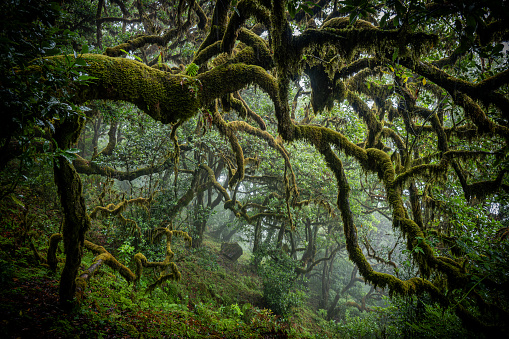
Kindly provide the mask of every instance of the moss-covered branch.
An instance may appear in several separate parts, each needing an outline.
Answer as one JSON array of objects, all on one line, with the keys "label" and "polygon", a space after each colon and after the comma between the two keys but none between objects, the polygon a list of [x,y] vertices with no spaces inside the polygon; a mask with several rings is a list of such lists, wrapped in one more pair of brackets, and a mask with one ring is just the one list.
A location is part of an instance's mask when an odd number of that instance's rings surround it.
[{"label": "moss-covered branch", "polygon": [[483,110],[474,100],[479,100],[487,107],[493,103],[503,114],[507,115],[507,107],[509,107],[509,103],[508,99],[494,92],[502,86],[509,83],[509,71],[507,70],[497,74],[476,84],[473,84],[450,75],[434,66],[423,62],[414,62],[405,58],[400,61],[402,65],[429,79],[441,87],[448,91],[457,104],[463,107],[467,116],[479,129],[483,133],[498,133],[505,136],[509,135],[509,130],[507,127],[498,125],[488,118]]},{"label": "moss-covered branch", "polygon": [[[187,240],[189,246],[191,246],[192,240],[188,233],[180,230],[175,230],[165,227],[161,227],[156,229],[152,240],[158,242],[164,235],[166,238],[166,246],[165,259],[160,262],[148,262],[145,256],[140,253],[136,254],[134,258],[136,265],[136,280],[140,279],[142,273],[143,267],[158,267],[161,271],[159,278],[147,287],[147,293],[151,293],[155,288],[159,286],[164,282],[169,280],[173,280],[177,281],[181,279],[181,274],[174,262],[172,262],[174,254],[171,248],[171,241],[174,236],[182,237],[186,242]],[[171,272],[165,272],[169,266]]]},{"label": "moss-covered branch", "polygon": [[[352,56],[354,52],[365,51],[376,51],[383,55],[396,47],[400,47],[400,53],[407,53],[411,50],[415,56],[423,52],[426,45],[436,42],[437,38],[435,35],[420,33],[408,33],[397,30],[382,30],[368,22],[361,20],[356,21],[353,28],[347,28],[349,22],[349,18],[334,18],[326,22],[321,29],[308,29],[295,38],[294,46],[296,50],[300,52],[307,48],[329,44],[334,45],[345,59],[349,60]],[[411,45],[411,49],[407,49],[407,44]]]},{"label": "moss-covered branch", "polygon": [[[174,235],[184,238],[190,245],[192,241],[191,237],[185,232],[178,230],[171,230],[167,228],[157,228],[154,234],[155,239],[150,239],[157,241],[163,236],[166,236],[166,250],[165,259],[161,262],[148,262],[146,258],[143,254],[139,253],[134,256],[136,267],[136,273],[134,273],[126,266],[121,263],[110,253],[103,247],[95,244],[87,240],[84,241],[84,247],[93,252],[96,256],[90,266],[85,270],[80,273],[75,282],[76,286],[76,295],[80,301],[88,282],[98,269],[104,264],[116,271],[128,282],[134,282],[139,280],[144,267],[158,267],[162,270],[160,277],[148,287],[147,292],[151,292],[164,281],[171,280],[179,280],[181,275],[175,264],[171,261],[174,255],[171,249],[171,240]],[[47,257],[50,267],[53,267],[52,262],[56,262],[56,253],[56,248],[59,242],[62,238],[62,234],[53,234],[50,239],[50,246],[47,253]],[[169,266],[172,271],[166,275],[163,271]]]},{"label": "moss-covered branch", "polygon": [[[193,23],[191,15],[189,15],[187,21],[180,26],[169,30],[162,35],[162,36],[154,34],[144,35],[136,37],[114,47],[110,47],[106,48],[105,55],[112,57],[119,57],[125,53],[121,50],[128,51],[134,51],[148,44],[156,44],[160,46],[166,46],[171,40],[176,38],[191,27]],[[204,28],[204,23],[206,26],[206,15],[203,19],[201,7],[196,4],[197,12],[200,16],[200,29]],[[191,5],[189,12],[190,12],[194,5]],[[140,18],[136,21],[142,21]],[[102,18],[98,20],[105,19]]]},{"label": "moss-covered branch", "polygon": [[219,98],[229,93],[233,93],[241,89],[250,84],[256,84],[269,95],[271,99],[275,104],[279,103],[278,94],[278,86],[275,78],[265,71],[262,67],[243,64],[226,64],[199,75],[198,78],[203,85],[203,92],[201,96],[203,103],[210,102],[215,98]]},{"label": "moss-covered branch", "polygon": [[123,213],[129,205],[137,205],[147,209],[147,208],[151,202],[152,198],[144,198],[141,197],[133,199],[127,200],[125,199],[116,205],[112,203],[105,207],[101,206],[96,206],[90,214],[90,218],[94,219],[106,215],[112,215],[118,218],[124,226],[128,223],[132,224],[132,228],[131,230],[132,234],[136,234],[141,238],[141,230],[135,221],[131,219],[123,217]]},{"label": "moss-covered branch", "polygon": [[171,154],[159,164],[151,165],[130,171],[123,171],[115,169],[109,166],[103,166],[94,161],[89,161],[79,156],[73,161],[73,165],[78,173],[90,175],[97,174],[102,176],[116,179],[121,181],[126,180],[130,181],[143,176],[161,172],[175,167],[175,157]]},{"label": "moss-covered branch", "polygon": [[[199,87],[195,79],[181,75],[174,75],[154,69],[134,60],[123,58],[114,58],[102,55],[85,54],[80,57],[87,64],[84,68],[88,75],[97,78],[88,86],[83,86],[75,91],[75,100],[81,102],[94,99],[102,99],[131,102],[154,119],[166,123],[174,123],[180,120],[186,120],[196,114],[200,106],[199,91],[194,91],[195,87]],[[57,62],[65,66],[65,56],[59,56],[46,59],[50,62]]]}]

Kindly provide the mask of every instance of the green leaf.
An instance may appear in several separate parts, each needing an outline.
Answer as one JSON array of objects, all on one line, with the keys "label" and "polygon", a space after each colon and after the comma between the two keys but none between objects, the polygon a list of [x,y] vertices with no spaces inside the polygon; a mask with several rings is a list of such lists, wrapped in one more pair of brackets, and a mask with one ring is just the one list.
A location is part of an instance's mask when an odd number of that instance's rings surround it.
[{"label": "green leaf", "polygon": [[74,154],[69,154],[63,153],[62,156],[70,163],[71,163],[76,159],[76,155]]},{"label": "green leaf", "polygon": [[13,195],[11,193],[11,198],[15,203],[23,208],[25,208],[25,205],[18,199]]},{"label": "green leaf", "polygon": [[78,77],[78,81],[85,81],[97,79],[99,78],[87,75],[82,75]]},{"label": "green leaf", "polygon": [[394,63],[399,53],[399,49],[397,48],[395,48],[395,49],[392,56],[392,62]]},{"label": "green leaf", "polygon": [[81,150],[77,148],[71,148],[64,151],[67,153],[74,154],[75,154],[80,152]]},{"label": "green leaf", "polygon": [[82,58],[78,57],[76,60],[75,64],[79,66],[85,66],[87,65],[86,61]]},{"label": "green leaf", "polygon": [[295,3],[293,2],[288,2],[287,7],[289,13],[292,19],[294,18],[297,11],[296,6],[295,8]]},{"label": "green leaf", "polygon": [[186,68],[186,74],[193,77],[197,75],[198,74],[199,66],[194,63],[190,63]]}]

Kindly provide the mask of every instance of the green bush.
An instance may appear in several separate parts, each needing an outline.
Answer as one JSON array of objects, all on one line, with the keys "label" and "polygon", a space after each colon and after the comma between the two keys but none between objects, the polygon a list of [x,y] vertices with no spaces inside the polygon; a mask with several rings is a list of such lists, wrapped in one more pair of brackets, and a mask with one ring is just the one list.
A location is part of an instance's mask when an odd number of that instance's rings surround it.
[{"label": "green bush", "polygon": [[437,304],[430,301],[425,295],[421,297],[401,298],[395,298],[392,302],[396,307],[393,314],[395,318],[394,323],[398,330],[404,337],[415,338],[469,338],[474,336],[462,326],[461,321],[452,310],[442,308]]},{"label": "green bush", "polygon": [[261,276],[263,285],[263,297],[268,307],[276,314],[283,316],[289,316],[292,307],[298,306],[303,303],[304,295],[297,290],[296,285],[296,275],[295,270],[296,264],[293,259],[284,252],[277,252],[259,265],[259,275]]}]

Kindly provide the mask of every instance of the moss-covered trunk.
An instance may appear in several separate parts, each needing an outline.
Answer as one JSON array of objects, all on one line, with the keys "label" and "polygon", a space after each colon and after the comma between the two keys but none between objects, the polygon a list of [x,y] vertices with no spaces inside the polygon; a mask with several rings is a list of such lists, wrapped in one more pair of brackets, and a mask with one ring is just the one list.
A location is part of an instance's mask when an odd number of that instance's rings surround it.
[{"label": "moss-covered trunk", "polygon": [[66,257],[65,265],[61,275],[60,286],[60,299],[61,305],[68,309],[72,304],[76,286],[75,281],[82,257],[84,239],[89,223],[83,196],[82,195],[82,184],[79,176],[71,164],[64,158],[60,158],[55,161],[54,170],[55,178],[65,218],[63,226],[63,235],[64,249]]},{"label": "moss-covered trunk", "polygon": [[[82,257],[85,234],[89,227],[90,221],[87,213],[84,199],[82,195],[82,186],[81,179],[71,163],[64,156],[58,156],[54,162],[54,175],[62,208],[64,215],[64,219],[62,235],[63,235],[64,250],[66,257],[65,265],[61,275],[59,291],[60,297],[60,302],[63,308],[68,310],[72,307],[76,286],[75,281]],[[57,127],[54,137],[58,147],[63,150],[70,148],[77,140],[84,125],[82,117],[75,116],[67,119]]]}]

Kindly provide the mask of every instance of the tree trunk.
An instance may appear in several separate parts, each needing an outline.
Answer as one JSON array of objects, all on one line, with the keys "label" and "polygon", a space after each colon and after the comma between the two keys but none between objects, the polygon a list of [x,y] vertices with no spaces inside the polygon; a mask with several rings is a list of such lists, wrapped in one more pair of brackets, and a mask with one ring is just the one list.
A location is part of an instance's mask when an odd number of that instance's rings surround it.
[{"label": "tree trunk", "polygon": [[[66,257],[65,265],[61,275],[60,286],[60,303],[64,309],[68,310],[72,309],[76,286],[75,281],[79,267],[81,263],[85,234],[90,225],[90,220],[87,213],[84,199],[82,195],[82,184],[79,175],[69,161],[61,156],[54,160],[54,176],[57,187],[60,200],[64,215],[64,220],[62,233],[64,246],[64,250]],[[57,143],[59,148],[64,150],[70,148],[77,140],[84,125],[84,120],[77,116],[65,120],[61,125],[57,127],[54,138]]]},{"label": "tree trunk", "polygon": [[[318,308],[321,309],[326,309],[327,303],[329,298],[330,290],[330,281],[328,271],[329,273],[328,264],[326,260],[323,265],[321,284],[321,297],[320,299]],[[328,247],[326,248],[325,257],[329,256],[328,255],[329,249]]]},{"label": "tree trunk", "polygon": [[92,147],[92,151],[94,154],[95,156],[98,151],[97,149],[98,145],[98,141],[100,136],[100,132],[102,124],[102,118],[99,114],[93,123],[93,130]]},{"label": "tree trunk", "polygon": [[237,233],[237,229],[234,228],[234,229],[229,232],[223,239],[224,242],[230,242],[231,238]]},{"label": "tree trunk", "polygon": [[207,222],[207,217],[204,211],[204,193],[205,192],[201,191],[196,195],[196,199],[194,211],[194,225],[195,231],[192,244],[192,248],[197,248],[201,247],[203,240],[203,236],[204,232]]},{"label": "tree trunk", "polygon": [[65,218],[63,226],[63,232],[64,252],[66,256],[65,265],[61,275],[60,286],[60,302],[65,309],[69,309],[72,305],[72,301],[75,293],[75,280],[81,261],[83,247],[84,237],[89,225],[89,220],[87,215],[83,198],[81,194],[82,187],[80,178],[72,166],[68,163],[66,159],[58,159],[54,166],[55,180],[57,184],[62,206],[64,211]]},{"label": "tree trunk", "polygon": [[412,182],[409,187],[411,208],[413,217],[413,218],[416,223],[421,229],[421,230],[424,228],[423,223],[421,204],[419,200],[418,191],[418,190],[414,182]]},{"label": "tree trunk", "polygon": [[252,250],[254,254],[255,253],[259,250],[261,239],[262,233],[261,235],[262,225],[262,219],[264,218],[259,218],[256,222],[254,230],[254,235],[253,246]]},{"label": "tree trunk", "polygon": [[284,236],[286,229],[286,220],[283,220],[283,221],[279,230],[277,240],[276,248],[278,249],[282,248],[282,244]]}]

